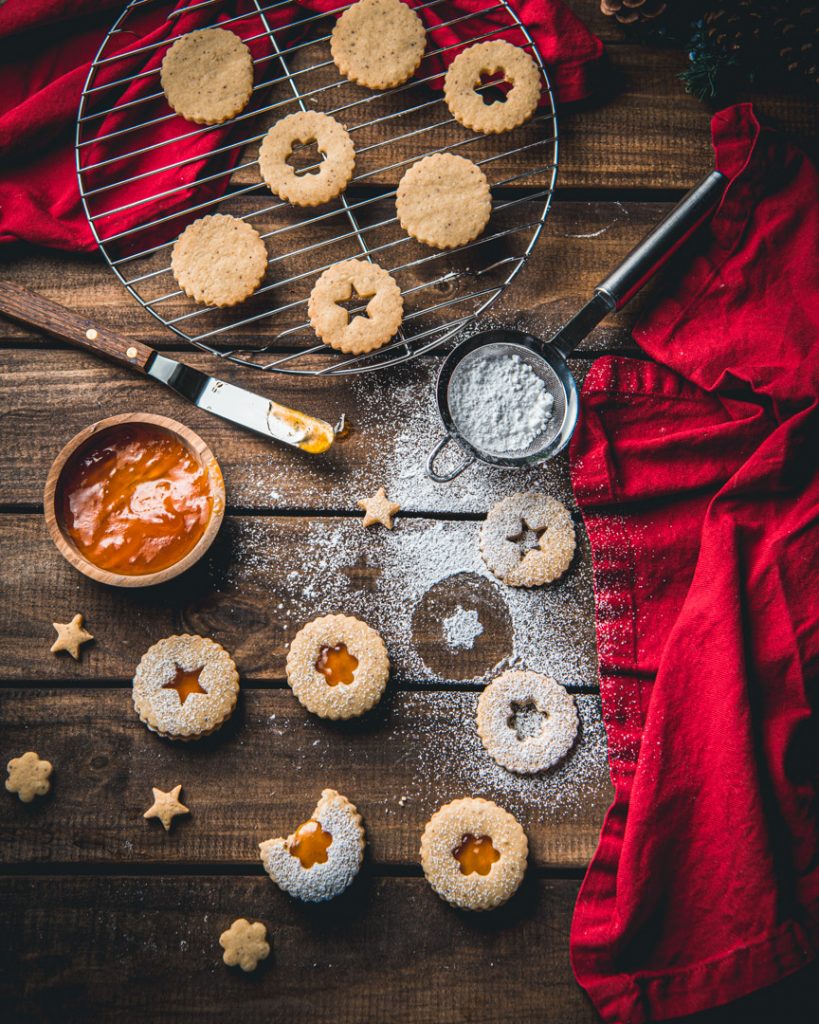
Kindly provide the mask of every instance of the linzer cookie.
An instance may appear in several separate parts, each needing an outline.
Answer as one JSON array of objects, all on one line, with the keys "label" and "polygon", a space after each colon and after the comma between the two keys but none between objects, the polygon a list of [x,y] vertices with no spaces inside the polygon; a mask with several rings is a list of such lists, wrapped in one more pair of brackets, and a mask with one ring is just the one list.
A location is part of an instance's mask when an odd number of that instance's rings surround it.
[{"label": "linzer cookie", "polygon": [[[362,260],[346,260],[327,269],[318,279],[311,292],[308,304],[308,314],[311,325],[320,339],[333,348],[346,353],[363,354],[378,348],[391,339],[401,325],[403,313],[403,300],[399,286],[393,277],[377,264]],[[348,301],[355,296],[367,301],[362,314],[351,316],[341,303]]]},{"label": "linzer cookie", "polygon": [[532,671],[510,670],[501,674],[488,685],[480,695],[477,712],[477,731],[487,752],[501,766],[518,773],[537,773],[550,768],[563,758],[573,745],[578,731],[578,717],[574,700],[565,688],[549,677]]},{"label": "linzer cookie", "polygon": [[494,575],[510,586],[531,587],[554,581],[564,574],[570,566],[576,546],[575,530],[569,510],[553,497],[535,492],[514,494],[496,503],[489,512],[480,532],[480,551],[486,565]]},{"label": "linzer cookie", "polygon": [[340,73],[355,83],[377,90],[394,87],[409,79],[421,63],[426,43],[426,35],[423,22],[411,8],[400,0],[360,0],[345,11],[338,20],[331,35],[331,54]]},{"label": "linzer cookie", "polygon": [[264,278],[267,266],[267,252],[262,237],[245,221],[222,213],[201,218],[188,226],[174,245],[171,260],[172,272],[181,289],[195,301],[217,307],[228,307],[240,303],[254,292]]},{"label": "linzer cookie", "polygon": [[[346,128],[332,117],[317,111],[299,111],[280,120],[269,129],[260,147],[259,164],[261,175],[273,193],[297,206],[310,207],[329,202],[345,189],[353,174],[355,166],[355,149]],[[314,169],[299,173],[287,162],[297,144],[306,145],[313,142],[323,157],[322,162]]]},{"label": "linzer cookie", "polygon": [[448,249],[463,245],[477,238],[485,228],[491,213],[491,195],[488,182],[483,172],[471,161],[451,153],[439,153],[424,158],[411,166],[400,180],[396,197],[396,209],[402,228],[419,241],[433,248]]},{"label": "linzer cookie", "polygon": [[153,731],[169,739],[195,740],[214,732],[229,718],[235,708],[239,691],[239,675],[233,660],[223,647],[209,638],[187,634],[168,637],[153,645],[142,657],[133,680],[133,701],[140,719]]},{"label": "linzer cookie", "polygon": [[[444,84],[444,97],[450,111],[458,122],[474,131],[490,134],[508,131],[522,124],[532,116],[539,101],[541,90],[541,80],[537,64],[526,51],[503,40],[493,40],[474,44],[458,55],[448,69]],[[511,86],[504,99],[488,103],[478,91],[483,79],[501,75]]]},{"label": "linzer cookie", "polygon": [[453,801],[441,807],[428,822],[422,836],[420,852],[422,868],[429,883],[439,896],[455,907],[476,911],[493,909],[505,903],[517,890],[525,874],[528,852],[528,843],[524,830],[511,814],[491,801],[478,798],[466,798]]},{"label": "linzer cookie", "polygon": [[286,838],[270,839],[260,844],[262,864],[270,877],[283,891],[306,902],[323,902],[339,895],[351,884],[361,866],[366,839],[361,817],[356,808],[348,799],[332,789],[325,789],[311,817]]},{"label": "linzer cookie", "polygon": [[314,620],[303,627],[292,640],[286,663],[287,681],[299,701],[310,711],[321,717],[332,719],[346,719],[358,716],[372,708],[381,698],[389,676],[389,661],[386,646],[378,633],[365,623],[353,617],[342,615],[328,615]]},{"label": "linzer cookie", "polygon": [[170,106],[185,119],[195,123],[211,125],[223,122],[240,113],[248,103],[253,91],[253,65],[251,53],[243,41],[232,32],[219,28],[213,28],[194,32],[183,36],[170,47],[162,62],[160,76],[161,85]]}]

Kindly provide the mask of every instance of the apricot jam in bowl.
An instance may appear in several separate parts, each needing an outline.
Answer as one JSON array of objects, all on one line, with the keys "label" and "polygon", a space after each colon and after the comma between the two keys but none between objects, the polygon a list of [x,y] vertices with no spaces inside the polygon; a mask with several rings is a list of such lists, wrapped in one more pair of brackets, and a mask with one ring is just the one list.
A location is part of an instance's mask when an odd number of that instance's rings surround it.
[{"label": "apricot jam in bowl", "polygon": [[50,469],[45,485],[44,510],[49,532],[60,553],[79,571],[104,584],[127,587],[142,587],[164,582],[186,571],[209,549],[224,517],[225,491],[222,475],[213,453],[201,438],[184,425],[163,416],[141,413],[110,417],[90,425],[65,446]]}]

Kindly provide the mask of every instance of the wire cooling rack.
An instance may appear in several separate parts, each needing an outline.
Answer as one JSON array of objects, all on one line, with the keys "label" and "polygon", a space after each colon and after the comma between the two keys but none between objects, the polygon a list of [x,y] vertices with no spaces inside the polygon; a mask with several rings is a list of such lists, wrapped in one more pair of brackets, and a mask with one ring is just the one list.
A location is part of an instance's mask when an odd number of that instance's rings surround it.
[{"label": "wire cooling rack", "polygon": [[[409,83],[377,93],[352,84],[338,74],[328,51],[333,18],[283,0],[200,1],[189,4],[131,0],[104,40],[90,70],[78,112],[76,162],[80,192],[91,229],[103,255],[125,288],[159,321],[197,347],[246,366],[294,374],[351,374],[399,363],[444,344],[496,301],[525,264],[540,235],[550,206],[557,169],[557,128],[553,92],[532,36],[505,0],[491,0],[476,14],[445,0],[424,0],[414,6],[429,28],[425,60]],[[527,124],[502,135],[482,136],[462,127],[449,114],[440,89],[442,68],[465,44],[501,37],[526,49],[538,64],[544,84],[541,107]],[[301,211],[271,196],[258,174],[258,146],[272,123],[298,109],[327,112],[345,124],[357,148],[357,171],[346,191],[334,203]],[[255,85],[249,107],[230,121],[216,126],[194,126],[170,110],[160,88],[159,65],[167,47],[188,30],[191,16],[197,29],[216,25],[237,31],[254,50]],[[398,179],[409,166],[433,152],[458,152],[482,167],[493,190],[493,213],[482,237],[456,250],[433,251],[407,236],[398,223],[393,202]],[[392,342],[366,356],[346,357],[318,343],[306,318],[307,299],[317,276],[331,264],[347,258],[373,259],[395,276],[405,299],[402,331]],[[229,310],[198,306],[180,291],[170,270],[171,247],[188,222],[218,210],[250,221],[269,247],[266,280],[248,301]],[[146,22],[164,38],[122,52],[133,39],[145,38]],[[307,157],[307,172],[320,157],[315,151]],[[351,315],[365,307],[362,301],[349,307]],[[196,151],[180,159],[179,146]],[[439,44],[456,35],[463,41]],[[340,2],[335,15],[351,5]]]}]

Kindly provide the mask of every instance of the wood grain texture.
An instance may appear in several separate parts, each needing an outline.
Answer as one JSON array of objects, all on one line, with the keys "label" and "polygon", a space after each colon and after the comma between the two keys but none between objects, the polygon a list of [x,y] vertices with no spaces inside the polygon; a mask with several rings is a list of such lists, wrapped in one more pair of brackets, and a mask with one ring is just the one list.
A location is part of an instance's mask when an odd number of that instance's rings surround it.
[{"label": "wood grain texture", "polygon": [[[109,689],[0,690],[0,722],[4,759],[32,748],[55,765],[50,795],[30,806],[8,796],[0,808],[0,863],[123,865],[132,869],[175,864],[242,865],[250,871],[261,870],[258,842],[289,833],[310,816],[323,788],[336,788],[356,804],[366,823],[369,860],[378,865],[417,867],[420,836],[429,817],[443,803],[465,795],[491,798],[515,814],[529,835],[531,863],[539,867],[583,868],[593,853],[602,819],[611,797],[599,697],[576,695],[582,725],[579,740],[561,764],[541,777],[519,777],[494,764],[475,733],[476,693],[410,693],[391,690],[377,710],[356,723],[328,723],[308,714],[288,690],[243,690],[233,719],[216,735],[198,743],[175,743],[154,735],[137,719],[129,687]],[[175,820],[170,835],[156,822],[142,820],[154,785],[166,791],[180,783],[191,815]]]},{"label": "wood grain texture", "polygon": [[[477,551],[478,523],[398,518],[395,531],[364,531],[359,520],[347,517],[228,517],[207,556],[189,572],[159,587],[128,591],[100,585],[77,573],[55,550],[39,515],[0,516],[0,591],[5,595],[0,612],[0,679],[33,682],[60,679],[76,681],[130,680],[141,655],[157,640],[172,633],[189,632],[213,637],[231,651],[244,681],[283,680],[287,645],[301,625],[318,615],[339,611],[359,616],[381,632],[390,652],[393,681],[438,685],[452,682],[481,684],[481,678],[505,658],[518,656],[567,685],[593,690],[597,680],[593,601],[588,543],[581,531],[576,559],[563,580],[545,588],[506,588],[486,574]],[[78,662],[49,653],[54,622],[80,611],[95,639]],[[446,645],[442,622],[460,607],[476,608],[484,631],[469,651]]]},{"label": "wood grain texture", "polygon": [[[578,882],[529,878],[511,903],[496,912],[473,915],[455,912],[438,899],[422,878],[373,878],[364,874],[344,896],[327,905],[309,908],[283,895],[266,878],[218,877],[4,879],[0,884],[3,927],[0,942],[0,992],[15,1021],[68,1024],[140,1021],[172,1022],[294,1020],[305,1018],[323,1024],[439,1024],[443,1021],[508,1024],[510,1009],[519,1024],[591,1024],[597,1017],[572,978],[568,957],[568,929]],[[222,964],[218,936],[239,915],[265,921],[273,944],[270,958],[251,976]]]}]

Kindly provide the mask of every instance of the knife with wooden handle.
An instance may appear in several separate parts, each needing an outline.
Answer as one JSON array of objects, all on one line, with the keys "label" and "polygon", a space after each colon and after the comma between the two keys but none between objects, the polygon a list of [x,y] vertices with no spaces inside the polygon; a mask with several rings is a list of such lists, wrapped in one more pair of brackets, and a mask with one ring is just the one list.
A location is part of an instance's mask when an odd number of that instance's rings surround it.
[{"label": "knife with wooden handle", "polygon": [[12,320],[34,327],[59,339],[128,366],[164,384],[202,409],[265,437],[275,439],[312,454],[324,452],[334,443],[334,428],[325,421],[294,410],[254,393],[207,375],[196,369],[161,354],[143,343],[122,336],[14,282],[0,281],[0,312]]}]

